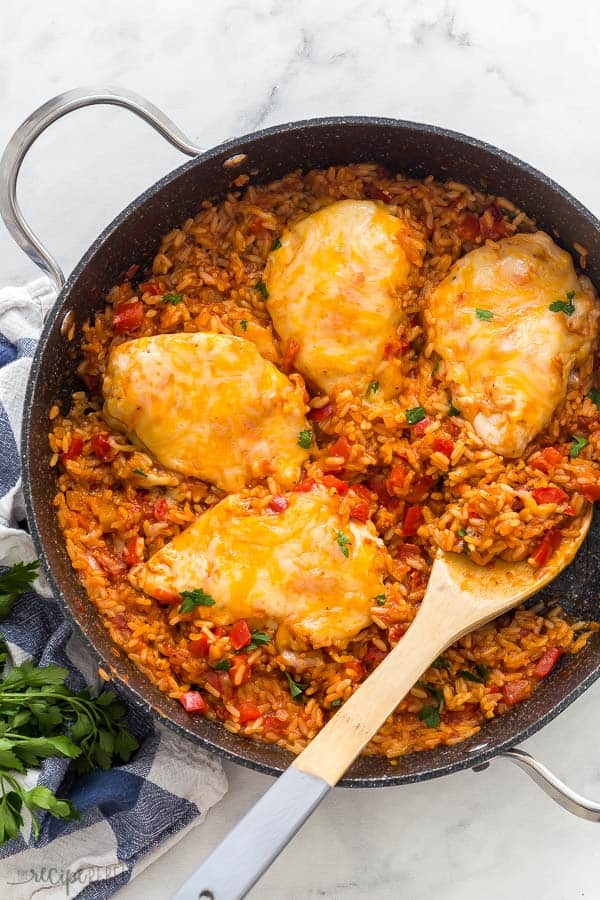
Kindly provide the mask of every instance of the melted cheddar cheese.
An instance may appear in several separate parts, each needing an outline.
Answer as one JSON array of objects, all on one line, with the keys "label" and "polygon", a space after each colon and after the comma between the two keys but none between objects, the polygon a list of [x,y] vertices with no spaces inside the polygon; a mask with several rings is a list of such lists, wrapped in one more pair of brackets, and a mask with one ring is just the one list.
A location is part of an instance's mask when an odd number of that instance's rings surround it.
[{"label": "melted cheddar cheese", "polygon": [[280,513],[254,512],[240,496],[230,495],[207,512],[142,565],[131,571],[130,577],[135,587],[159,599],[176,598],[183,591],[201,588],[216,601],[198,610],[200,616],[221,626],[243,618],[262,622],[266,620],[286,626],[299,637],[318,647],[345,643],[370,623],[370,610],[375,596],[383,591],[382,578],[386,567],[383,545],[371,523],[344,522],[338,513],[340,498],[321,489],[306,493],[287,494],[287,509]]},{"label": "melted cheddar cheese", "polygon": [[111,351],[103,384],[105,420],[111,425],[124,431],[154,455],[161,465],[171,470],[208,481],[227,491],[236,491],[268,475],[273,475],[285,486],[291,487],[299,478],[301,466],[309,454],[298,445],[299,432],[307,427],[305,416],[304,387],[298,375],[294,383],[261,356],[253,343],[236,337],[211,333],[178,333],[144,337],[123,343]]},{"label": "melted cheddar cheese", "polygon": [[264,276],[269,295],[267,306],[277,331],[283,340],[297,342],[298,349],[294,366],[314,385],[328,393],[340,383],[362,393],[382,362],[385,346],[394,339],[402,314],[397,294],[406,282],[411,265],[402,243],[408,237],[408,225],[372,201],[345,200],[336,202],[304,218],[281,235],[281,246],[270,254]]},{"label": "melted cheddar cheese", "polygon": [[558,247],[546,233],[538,232],[531,234],[519,234],[475,249],[456,262],[445,279],[433,290],[428,299],[426,317],[430,342],[444,361],[453,403],[468,420],[487,447],[504,456],[516,458],[549,422],[559,404],[564,400],[570,376],[593,351],[598,332],[599,309],[594,289],[587,278],[577,276],[570,255]]}]

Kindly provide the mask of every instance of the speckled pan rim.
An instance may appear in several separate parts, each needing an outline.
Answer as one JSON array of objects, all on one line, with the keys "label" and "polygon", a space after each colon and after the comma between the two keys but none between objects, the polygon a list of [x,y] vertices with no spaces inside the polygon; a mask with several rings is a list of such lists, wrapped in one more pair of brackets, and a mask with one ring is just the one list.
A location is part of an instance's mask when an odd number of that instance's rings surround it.
[{"label": "speckled pan rim", "polygon": [[[414,132],[430,138],[451,138],[466,147],[482,151],[498,162],[510,164],[549,188],[588,221],[596,231],[600,231],[600,222],[584,205],[548,176],[511,154],[485,142],[451,130],[410,121],[378,117],[350,116],[307,119],[275,126],[229,140],[182,164],[145,190],[119,213],[92,243],[70,275],[46,319],[32,364],[25,397],[21,447],[22,478],[27,518],[34,544],[47,579],[68,620],[72,622],[98,664],[106,664],[106,658],[79,622],[51,569],[38,527],[31,488],[30,449],[32,406],[37,380],[42,373],[40,363],[46,344],[72,288],[91,259],[115,230],[142,207],[146,201],[187,171],[221,155],[243,153],[246,143],[273,136],[333,126],[344,128],[376,125]],[[417,757],[421,760],[431,759],[431,767],[415,772],[400,772],[390,765],[380,774],[365,776],[347,776],[339,782],[340,786],[362,788],[394,786],[428,780],[483,765],[503,750],[511,748],[536,733],[576,700],[600,675],[600,661],[597,661],[562,698],[525,727],[518,727],[506,739],[487,747],[484,739],[498,721],[506,722],[514,719],[517,709],[484,725],[472,750],[465,749],[461,757],[449,763],[436,764],[435,757],[439,750],[424,751],[401,758],[401,763],[408,764]],[[259,756],[262,745],[254,743],[247,749],[231,750],[214,739],[209,739],[173,720],[167,712],[157,708],[118,674],[114,679],[133,706],[150,714],[176,733],[199,744],[220,757],[265,774],[278,776],[292,760],[292,754],[281,751],[281,765],[264,762],[249,756],[250,751]],[[526,709],[533,703],[533,699],[519,705]],[[241,744],[252,744],[248,739],[238,739]],[[552,677],[560,677],[560,667]],[[473,738],[460,745],[465,747]]]}]

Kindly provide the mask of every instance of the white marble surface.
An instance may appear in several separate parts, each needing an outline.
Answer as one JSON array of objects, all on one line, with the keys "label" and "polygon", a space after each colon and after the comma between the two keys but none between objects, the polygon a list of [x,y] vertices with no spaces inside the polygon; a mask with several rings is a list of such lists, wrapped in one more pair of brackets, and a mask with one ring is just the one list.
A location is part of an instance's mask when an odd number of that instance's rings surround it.
[{"label": "white marble surface", "polygon": [[[338,0],[200,0],[128,0],[61,0],[3,0],[0,6],[0,147],[15,127],[36,106],[52,95],[81,84],[118,84],[142,92],[164,109],[203,147],[265,125],[311,116],[352,113],[389,115],[444,125],[496,143],[542,168],[600,214],[598,97],[600,92],[600,8],[586,0],[507,0],[492,4],[480,0],[349,2]],[[598,897],[600,827],[576,820],[554,806],[519,772],[500,760],[482,774],[467,773],[407,788],[333,793],[252,894],[256,900],[303,900],[307,898],[388,898],[466,900],[542,897],[551,900]],[[36,146],[23,168],[21,197],[24,211],[68,271],[98,231],[135,195],[181,161],[177,153],[124,111],[95,108],[59,122]],[[167,897],[268,785],[270,779],[228,764],[231,791],[200,828],[119,895],[124,900],[156,900]],[[526,745],[580,789],[600,798],[600,766],[597,755],[599,685]],[[36,273],[0,227],[0,282],[25,281]]]}]

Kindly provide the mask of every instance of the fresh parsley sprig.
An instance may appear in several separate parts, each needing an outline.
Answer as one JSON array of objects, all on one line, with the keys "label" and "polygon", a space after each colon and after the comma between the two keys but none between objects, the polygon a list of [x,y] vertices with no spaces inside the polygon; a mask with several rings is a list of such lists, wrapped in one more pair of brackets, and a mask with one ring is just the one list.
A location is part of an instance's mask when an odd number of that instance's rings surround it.
[{"label": "fresh parsley sprig", "polygon": [[5,619],[12,609],[15,602],[22,594],[31,589],[34,581],[38,574],[39,564],[37,560],[27,563],[19,562],[6,572],[0,576],[0,620]]}]

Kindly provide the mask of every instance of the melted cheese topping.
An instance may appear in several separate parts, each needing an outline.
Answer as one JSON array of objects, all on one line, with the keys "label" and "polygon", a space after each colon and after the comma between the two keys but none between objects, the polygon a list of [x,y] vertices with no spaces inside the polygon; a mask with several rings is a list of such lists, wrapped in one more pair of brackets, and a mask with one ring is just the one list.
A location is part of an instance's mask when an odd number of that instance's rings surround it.
[{"label": "melted cheese topping", "polygon": [[362,392],[375,373],[383,357],[385,345],[394,339],[402,314],[397,298],[398,291],[406,282],[410,265],[401,243],[408,234],[408,226],[372,201],[343,200],[332,204],[308,216],[283,233],[280,248],[270,253],[264,277],[269,293],[267,306],[277,331],[283,340],[295,340],[301,345],[294,364],[312,383],[328,393],[338,384],[344,384]]},{"label": "melted cheese topping", "polygon": [[144,337],[121,344],[111,352],[104,380],[104,415],[108,423],[126,432],[146,448],[167,468],[208,481],[227,491],[235,491],[267,475],[273,475],[285,486],[292,486],[299,478],[301,465],[309,454],[298,445],[299,431],[306,429],[304,391],[301,377],[294,384],[271,363],[262,358],[254,344],[241,338],[211,333],[179,333]]},{"label": "melted cheese topping", "polygon": [[[212,508],[130,575],[133,585],[159,599],[202,587],[215,600],[215,604],[201,609],[201,616],[222,626],[240,619],[271,620],[284,625],[316,647],[345,643],[370,623],[370,610],[375,596],[383,591],[382,578],[386,567],[383,546],[371,523],[343,522],[338,513],[340,500],[321,489],[306,493],[292,493],[287,496],[288,508],[282,513],[252,512],[242,498],[232,494]],[[345,557],[338,539],[340,534],[348,552]]]},{"label": "melted cheese topping", "polygon": [[[508,457],[520,456],[531,441],[549,422],[557,407],[565,398],[569,378],[573,370],[592,354],[598,331],[599,308],[593,287],[587,278],[577,276],[570,255],[558,247],[546,233],[537,232],[533,234],[519,234],[473,250],[455,263],[448,275],[430,294],[426,317],[430,340],[438,354],[444,359],[454,405],[470,420],[479,436],[491,450]],[[571,293],[575,310],[571,315],[548,309],[558,299],[568,304]]]}]

